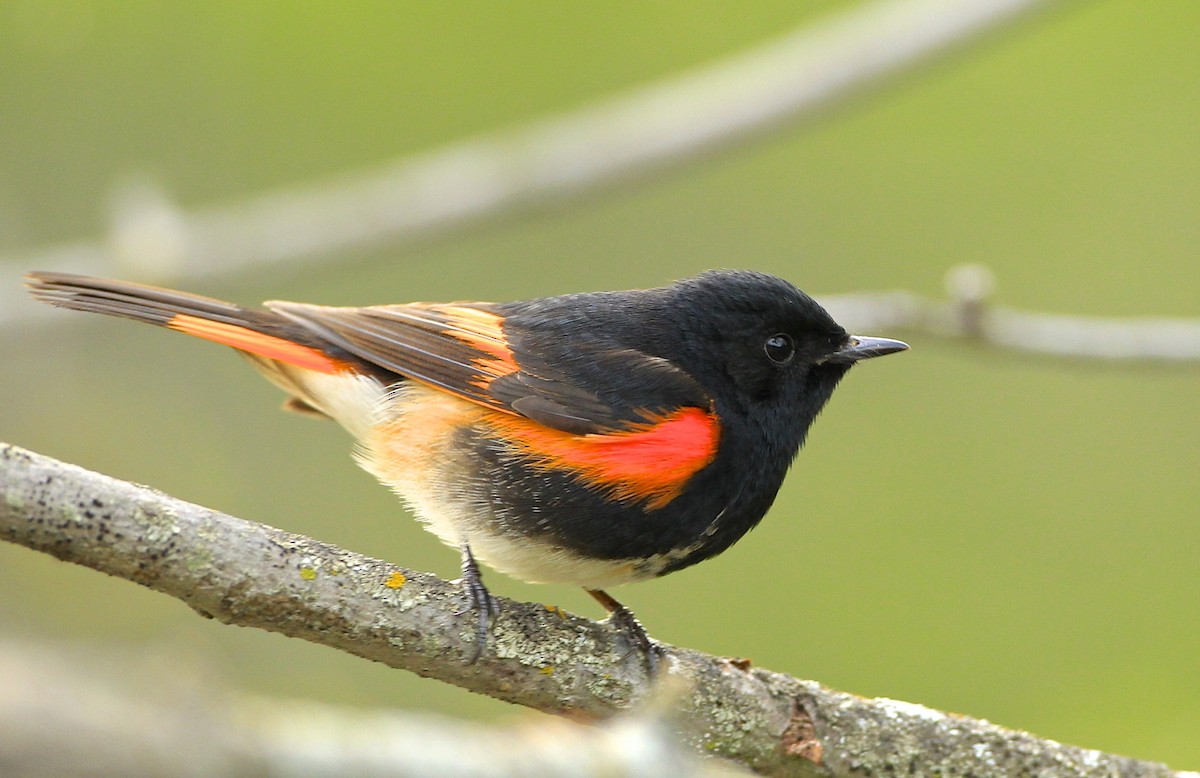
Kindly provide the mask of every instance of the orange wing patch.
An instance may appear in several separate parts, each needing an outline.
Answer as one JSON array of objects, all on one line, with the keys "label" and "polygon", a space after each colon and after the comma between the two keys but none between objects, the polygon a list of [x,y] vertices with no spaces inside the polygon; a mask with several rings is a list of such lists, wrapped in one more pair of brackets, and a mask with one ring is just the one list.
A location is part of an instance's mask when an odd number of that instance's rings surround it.
[{"label": "orange wing patch", "polygon": [[446,318],[446,327],[442,332],[459,340],[486,355],[472,361],[484,376],[472,382],[478,388],[486,390],[492,380],[518,371],[519,367],[513,353],[507,344],[503,329],[504,316],[471,307],[451,305],[438,305],[435,309]]},{"label": "orange wing patch", "polygon": [[303,368],[331,374],[351,369],[351,365],[335,359],[316,349],[281,338],[257,332],[247,328],[221,322],[217,322],[186,314],[177,314],[165,325],[169,328],[247,352]]},{"label": "orange wing patch", "polygon": [[644,501],[651,510],[664,507],[681,493],[693,475],[711,462],[716,455],[720,434],[719,423],[714,415],[700,408],[690,407],[631,429],[612,433],[577,435],[546,427],[526,418],[496,413],[488,414],[487,423],[505,440],[511,443],[539,469],[568,469],[592,487],[604,490],[619,499]]}]

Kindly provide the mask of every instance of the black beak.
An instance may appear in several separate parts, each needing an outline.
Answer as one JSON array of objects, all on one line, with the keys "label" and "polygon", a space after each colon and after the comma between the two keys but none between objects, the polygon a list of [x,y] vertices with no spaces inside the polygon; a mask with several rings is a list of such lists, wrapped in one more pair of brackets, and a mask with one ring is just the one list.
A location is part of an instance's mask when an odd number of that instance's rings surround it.
[{"label": "black beak", "polygon": [[892,339],[851,335],[843,347],[829,355],[822,361],[837,364],[852,364],[861,360],[877,357],[909,349],[909,345],[901,341]]}]

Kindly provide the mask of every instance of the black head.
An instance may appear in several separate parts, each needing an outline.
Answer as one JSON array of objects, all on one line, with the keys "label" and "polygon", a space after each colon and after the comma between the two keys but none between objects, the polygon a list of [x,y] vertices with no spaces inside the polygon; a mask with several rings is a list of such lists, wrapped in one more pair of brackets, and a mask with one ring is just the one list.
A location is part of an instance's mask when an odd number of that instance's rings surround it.
[{"label": "black head", "polygon": [[[686,350],[696,363],[684,366],[703,380],[732,388],[744,404],[795,398],[798,386],[814,366],[844,345],[848,334],[814,300],[784,280],[769,275],[747,271],[713,271],[666,288],[666,301],[686,331]],[[844,367],[823,371],[831,374],[844,372]]]},{"label": "black head", "polygon": [[663,318],[678,322],[673,344],[663,345],[676,353],[673,357],[732,410],[783,415],[806,429],[848,368],[858,360],[906,349],[900,341],[852,337],[813,299],[782,278],[750,271],[712,271],[662,289]]}]

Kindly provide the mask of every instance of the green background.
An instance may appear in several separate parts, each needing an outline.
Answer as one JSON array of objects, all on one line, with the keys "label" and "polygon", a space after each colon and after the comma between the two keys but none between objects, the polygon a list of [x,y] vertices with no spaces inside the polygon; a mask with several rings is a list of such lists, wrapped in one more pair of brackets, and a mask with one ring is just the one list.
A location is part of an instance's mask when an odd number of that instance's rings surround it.
[{"label": "green background", "polygon": [[[616,590],[659,639],[754,662],[864,695],[893,697],[981,717],[1072,743],[1200,769],[1200,367],[1112,366],[1023,357],[898,331],[914,351],[857,368],[835,394],[765,523],[722,557],[666,579]],[[1200,2],[1076,2],[849,103],[818,120],[656,177],[563,204],[527,210],[423,242],[190,284],[195,291],[248,303],[270,297],[349,305],[451,298],[508,299],[580,290],[650,286],[712,267],[750,267],[784,275],[815,295],[898,287],[938,296],[945,270],[964,261],[987,264],[999,278],[998,302],[1027,308],[1109,316],[1200,314],[1200,45]],[[599,98],[750,47],[847,3],[477,3],[63,2],[11,0],[0,5],[0,252],[15,264],[32,246],[102,233],[113,187],[134,177],[148,177],[189,208],[367,166]],[[145,327],[65,314],[0,336],[0,439],[232,513],[452,577],[458,561],[351,462],[347,437],[335,426],[277,412],[279,393],[227,352]],[[177,601],[7,545],[0,547],[0,632],[206,664],[234,685],[264,694],[502,719],[530,713],[306,643],[201,620]],[[523,585],[492,573],[493,590],[599,617],[599,609],[577,590]]]}]

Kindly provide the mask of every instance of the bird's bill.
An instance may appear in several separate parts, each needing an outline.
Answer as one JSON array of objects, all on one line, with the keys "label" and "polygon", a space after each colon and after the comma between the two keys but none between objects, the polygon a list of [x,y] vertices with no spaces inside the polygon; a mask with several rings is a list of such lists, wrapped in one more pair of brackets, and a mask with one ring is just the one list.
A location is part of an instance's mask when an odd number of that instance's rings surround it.
[{"label": "bird's bill", "polygon": [[877,357],[910,349],[909,345],[898,340],[884,338],[852,335],[843,347],[829,355],[824,361],[829,363],[850,364],[866,359]]}]

